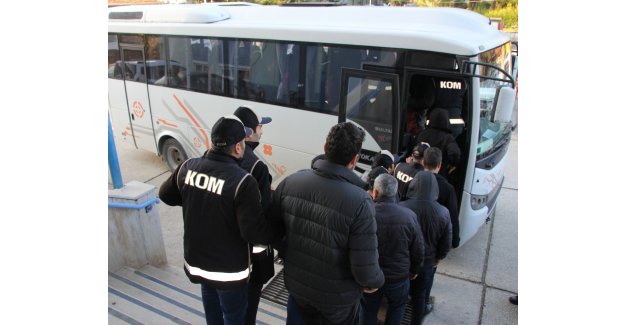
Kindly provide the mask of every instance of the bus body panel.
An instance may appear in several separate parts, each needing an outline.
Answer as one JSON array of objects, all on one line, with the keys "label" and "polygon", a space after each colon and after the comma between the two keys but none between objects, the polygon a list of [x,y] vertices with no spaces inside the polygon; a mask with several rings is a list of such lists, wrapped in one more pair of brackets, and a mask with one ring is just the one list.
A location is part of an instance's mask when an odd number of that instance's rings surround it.
[{"label": "bus body panel", "polygon": [[[156,141],[161,144],[163,137],[175,137],[184,148],[189,157],[198,157],[208,149],[210,144],[210,134],[213,124],[219,117],[232,114],[240,106],[245,105],[253,108],[258,115],[272,117],[273,121],[263,127],[264,133],[255,152],[267,165],[273,177],[274,188],[285,177],[301,169],[308,168],[313,157],[324,152],[325,135],[337,121],[337,115],[318,113],[295,109],[285,109],[279,106],[232,98],[158,86],[150,85],[149,88],[155,123]],[[375,147],[376,143],[369,134],[368,147]],[[314,128],[305,127],[314,123]],[[317,135],[323,133],[322,138]]]},{"label": "bus body panel", "polygon": [[129,144],[134,147],[136,147],[131,130],[130,121],[125,93],[124,80],[108,79],[109,101],[109,111],[111,115],[111,120],[115,138]]},{"label": "bus body panel", "polygon": [[143,149],[156,152],[156,144],[154,140],[154,132],[152,124],[152,111],[150,107],[150,101],[146,83],[142,82],[129,81],[125,81],[128,108],[131,118],[131,128],[137,147]]},{"label": "bus body panel", "polygon": [[505,168],[507,164],[507,160],[510,152],[506,152],[504,156],[500,162],[495,165],[492,169],[488,170],[478,168],[474,168],[474,178],[472,184],[472,188],[471,193],[474,195],[489,195],[498,189],[497,187],[501,184],[504,176]]},{"label": "bus body panel", "polygon": [[[504,156],[500,162],[490,170],[478,168],[474,168],[474,181],[470,192],[463,191],[462,203],[460,208],[459,221],[462,226],[460,231],[461,245],[474,236],[483,224],[484,224],[494,211],[503,184],[505,168],[508,160],[509,152],[506,152]],[[474,210],[471,203],[474,195],[486,196],[486,205],[478,210]]]},{"label": "bus body panel", "polygon": [[489,210],[487,206],[475,211],[471,206],[471,194],[467,192],[463,191],[461,205],[459,209],[459,222],[462,226],[459,233],[460,239],[460,246],[464,245],[468,241],[476,234],[485,223],[489,215]]},{"label": "bus body panel", "polygon": [[[490,27],[488,18],[468,10],[451,8],[371,7],[348,6],[327,8],[321,7],[298,8],[274,6],[238,6],[226,8],[231,17],[225,20],[211,23],[148,23],[109,19],[108,32],[148,34],[187,35],[279,40],[375,46],[394,48],[405,48],[472,56],[491,48],[498,46],[510,40],[506,34]],[[145,5],[110,8],[108,12],[119,11],[147,11],[156,6]],[[198,10],[224,10],[211,5],[183,5],[196,15]]]}]

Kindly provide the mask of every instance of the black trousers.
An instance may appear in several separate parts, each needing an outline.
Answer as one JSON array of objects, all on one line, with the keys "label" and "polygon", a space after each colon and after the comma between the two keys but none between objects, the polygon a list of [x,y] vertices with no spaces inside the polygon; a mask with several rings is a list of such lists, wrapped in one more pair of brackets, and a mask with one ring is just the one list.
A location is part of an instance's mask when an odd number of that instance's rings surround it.
[{"label": "black trousers", "polygon": [[256,321],[256,317],[259,303],[262,292],[263,283],[250,281],[248,285],[248,299],[247,310],[245,320],[245,325],[255,325]]},{"label": "black trousers", "polygon": [[360,301],[356,301],[353,306],[345,307],[337,307],[333,306],[330,308],[319,308],[311,304],[300,299],[295,298],[298,307],[301,315],[302,320],[301,325],[354,325],[359,324],[360,315]]}]

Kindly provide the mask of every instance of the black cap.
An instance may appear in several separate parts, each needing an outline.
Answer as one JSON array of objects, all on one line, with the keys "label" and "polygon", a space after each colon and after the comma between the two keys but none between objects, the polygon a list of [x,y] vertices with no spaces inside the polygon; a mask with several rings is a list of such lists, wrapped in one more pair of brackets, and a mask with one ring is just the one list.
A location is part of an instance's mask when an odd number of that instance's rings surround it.
[{"label": "black cap", "polygon": [[270,123],[273,119],[269,117],[264,117],[260,118],[248,107],[244,106],[240,106],[233,114],[238,117],[243,123],[247,127],[251,128],[253,131],[257,125],[262,125]]},{"label": "black cap", "polygon": [[400,161],[400,157],[398,155],[394,154],[387,150],[383,150],[379,153],[385,155],[390,158],[393,164],[395,164],[399,162]]},{"label": "black cap", "polygon": [[222,117],[215,123],[211,131],[211,140],[214,146],[218,146],[222,147],[238,143],[248,136],[252,135],[253,131],[249,128],[244,126],[242,122],[234,115]]},{"label": "black cap", "polygon": [[430,147],[429,143],[425,142],[421,142],[415,146],[413,150],[412,156],[416,159],[422,159],[424,158],[424,154],[426,149],[430,148]]}]

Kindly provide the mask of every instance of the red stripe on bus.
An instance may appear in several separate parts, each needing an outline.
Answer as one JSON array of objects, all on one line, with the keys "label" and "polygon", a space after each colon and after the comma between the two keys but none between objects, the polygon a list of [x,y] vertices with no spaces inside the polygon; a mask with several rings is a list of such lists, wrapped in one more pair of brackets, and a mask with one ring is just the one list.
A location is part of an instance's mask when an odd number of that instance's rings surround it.
[{"label": "red stripe on bus", "polygon": [[170,123],[165,120],[161,119],[157,120],[159,121],[166,125],[176,128],[178,128],[177,125]]},{"label": "red stripe on bus", "polygon": [[182,109],[184,110],[187,115],[191,120],[199,129],[202,134],[203,134],[207,149],[210,149],[208,139],[208,137],[204,130],[195,119],[187,109],[177,97],[174,93],[174,98]]}]

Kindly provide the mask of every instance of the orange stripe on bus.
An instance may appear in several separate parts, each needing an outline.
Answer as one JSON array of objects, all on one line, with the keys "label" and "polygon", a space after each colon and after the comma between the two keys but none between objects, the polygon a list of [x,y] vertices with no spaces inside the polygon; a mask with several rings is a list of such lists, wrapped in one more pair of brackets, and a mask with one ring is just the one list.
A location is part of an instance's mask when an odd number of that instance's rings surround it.
[{"label": "orange stripe on bus", "polygon": [[161,119],[157,120],[161,122],[164,124],[172,127],[177,128],[177,125],[170,123],[165,120]]},{"label": "orange stripe on bus", "polygon": [[207,149],[210,149],[208,139],[208,137],[204,130],[195,119],[187,109],[181,102],[177,97],[175,94],[173,96],[179,105],[185,112],[187,115],[191,120],[199,129],[202,134],[203,134]]}]

